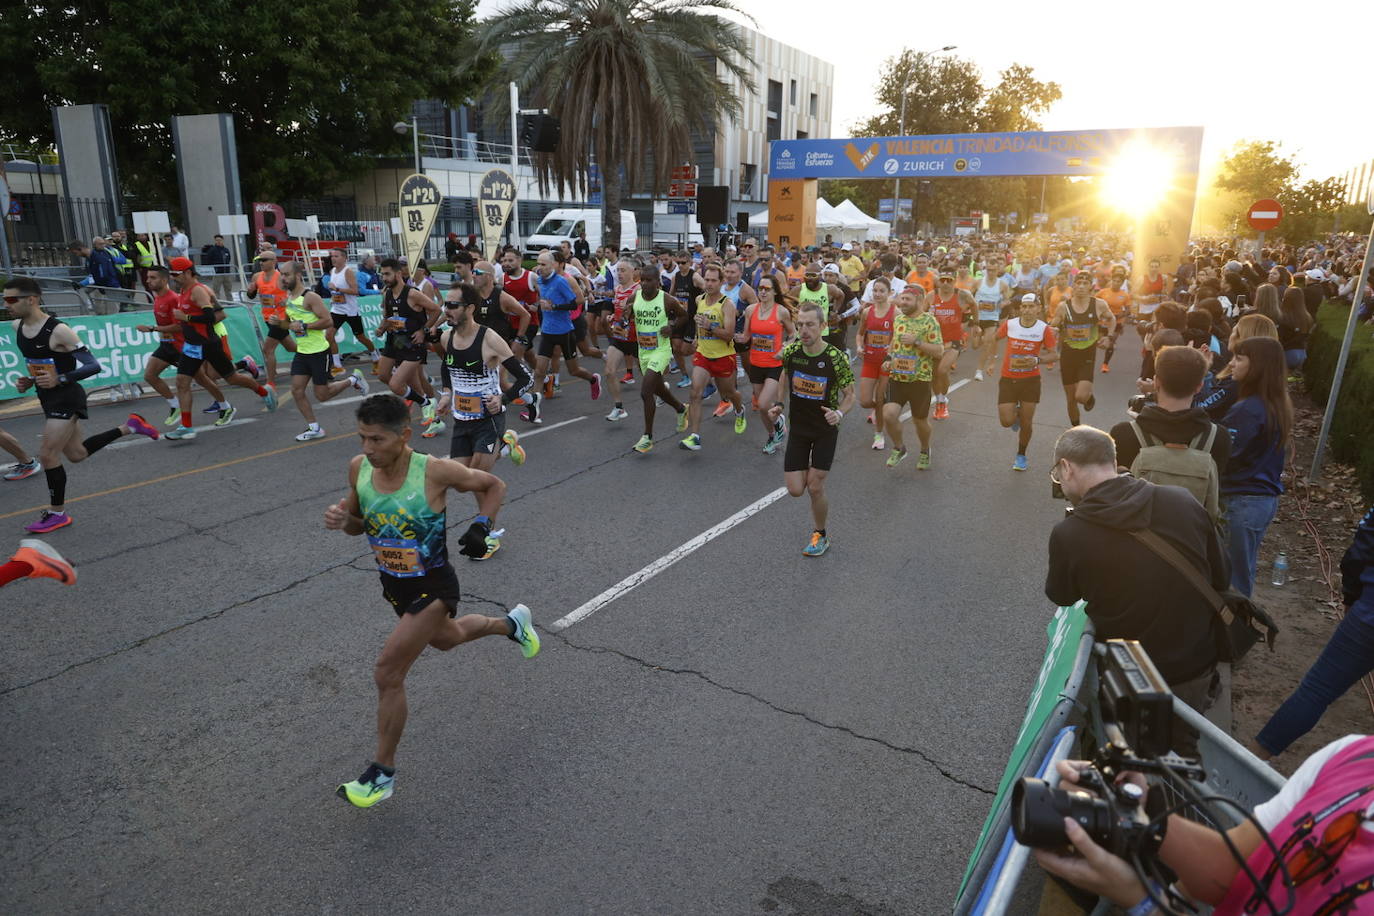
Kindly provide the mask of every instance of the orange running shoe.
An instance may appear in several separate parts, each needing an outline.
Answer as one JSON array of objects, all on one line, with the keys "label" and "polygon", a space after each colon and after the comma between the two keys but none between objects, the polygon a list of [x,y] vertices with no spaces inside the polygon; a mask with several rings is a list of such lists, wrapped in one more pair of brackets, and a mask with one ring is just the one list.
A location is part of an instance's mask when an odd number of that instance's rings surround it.
[{"label": "orange running shoe", "polygon": [[733,408],[730,402],[726,399],[722,399],[713,412],[713,417],[718,418],[724,416],[732,410]]},{"label": "orange running shoe", "polygon": [[18,550],[11,560],[26,563],[33,568],[28,578],[51,578],[66,586],[76,583],[77,575],[74,567],[60,555],[56,549],[39,539],[22,539]]}]

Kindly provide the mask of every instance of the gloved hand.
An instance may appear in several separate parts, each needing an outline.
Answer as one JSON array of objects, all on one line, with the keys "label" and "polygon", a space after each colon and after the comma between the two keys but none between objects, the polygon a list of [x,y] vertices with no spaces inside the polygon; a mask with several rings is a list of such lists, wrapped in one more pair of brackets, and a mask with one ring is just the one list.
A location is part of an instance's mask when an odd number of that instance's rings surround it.
[{"label": "gloved hand", "polygon": [[473,558],[479,558],[486,555],[487,549],[486,540],[491,530],[489,525],[474,521],[459,539],[460,553],[465,556]]}]

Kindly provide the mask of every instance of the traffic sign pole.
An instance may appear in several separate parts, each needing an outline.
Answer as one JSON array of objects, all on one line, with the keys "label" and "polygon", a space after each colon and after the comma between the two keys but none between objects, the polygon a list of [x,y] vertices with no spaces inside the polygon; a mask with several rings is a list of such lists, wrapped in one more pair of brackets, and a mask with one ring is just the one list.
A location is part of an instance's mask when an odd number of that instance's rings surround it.
[{"label": "traffic sign pole", "polygon": [[1371,226],[1365,255],[1353,297],[1344,337],[1314,453],[1309,479],[1316,482],[1320,477],[1325,449],[1332,423],[1358,319],[1362,293],[1371,269],[1374,265],[1374,225]]}]

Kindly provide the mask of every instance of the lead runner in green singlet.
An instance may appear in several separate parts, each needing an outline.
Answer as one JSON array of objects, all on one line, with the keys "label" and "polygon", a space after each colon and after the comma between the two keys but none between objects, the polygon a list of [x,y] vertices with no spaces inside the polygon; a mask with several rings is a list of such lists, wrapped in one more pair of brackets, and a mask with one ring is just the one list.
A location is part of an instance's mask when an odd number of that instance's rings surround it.
[{"label": "lead runner in green singlet", "polygon": [[641,393],[644,415],[644,433],[632,449],[642,455],[653,449],[653,427],[656,410],[655,396],[677,412],[677,432],[685,430],[688,420],[687,409],[674,395],[663,379],[672,355],[670,332],[670,314],[674,320],[686,315],[686,309],[680,302],[662,290],[658,263],[640,266],[638,273],[640,287],[631,304],[640,364],[644,375]]},{"label": "lead runner in green singlet", "polygon": [[357,421],[363,452],[350,461],[348,495],[325,511],[325,528],[356,536],[365,534],[377,564],[383,593],[394,609],[398,619],[375,664],[374,679],[378,689],[377,754],[357,780],[338,786],[337,794],[357,807],[369,807],[391,796],[395,786],[395,753],[408,715],[404,683],[406,672],[427,645],[442,651],[484,636],[506,636],[519,644],[526,659],[537,654],[541,645],[528,608],[520,604],[501,618],[470,614],[454,619],[460,597],[458,580],[448,558],[445,529],[447,491],[469,492],[477,498],[479,515],[459,541],[464,556],[484,555],[491,518],[500,508],[506,488],[500,478],[457,461],[420,454],[410,448],[409,409],[401,399],[385,393],[367,398],[358,408]]}]

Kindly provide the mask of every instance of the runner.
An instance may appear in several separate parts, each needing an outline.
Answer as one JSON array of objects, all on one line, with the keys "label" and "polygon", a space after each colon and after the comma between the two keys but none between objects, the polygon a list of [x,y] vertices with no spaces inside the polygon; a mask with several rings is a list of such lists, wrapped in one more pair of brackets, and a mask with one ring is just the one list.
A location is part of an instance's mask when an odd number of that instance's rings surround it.
[{"label": "runner", "polygon": [[1169,277],[1161,273],[1161,262],[1155,257],[1148,262],[1147,273],[1138,283],[1133,297],[1134,307],[1134,316],[1137,326],[1137,331],[1143,342],[1148,332],[1150,324],[1153,320],[1153,314],[1160,303],[1170,299],[1172,283]]},{"label": "runner", "polygon": [[[606,416],[607,421],[616,422],[630,416],[623,408],[621,387],[625,380],[621,372],[631,362],[638,358],[635,329],[630,308],[638,291],[639,267],[628,258],[622,258],[615,263],[615,283],[612,295],[613,311],[608,331],[609,343],[604,364],[605,380],[610,389],[614,407]],[[659,271],[660,281],[663,273]]]},{"label": "runner", "polygon": [[929,257],[923,253],[915,257],[913,269],[905,276],[907,286],[918,285],[928,296],[934,292],[936,284],[936,275],[930,269]]},{"label": "runner", "polygon": [[[829,542],[827,528],[828,502],[823,485],[832,465],[838,438],[838,425],[854,402],[853,374],[848,361],[840,350],[822,339],[824,316],[818,303],[808,302],[800,307],[796,320],[796,329],[800,338],[788,344],[781,353],[782,370],[787,376],[786,392],[790,410],[789,435],[784,460],[784,479],[789,494],[795,498],[809,492],[814,530],[802,552],[807,556],[819,557],[828,550]],[[771,408],[769,415],[774,422],[783,415],[783,406],[780,402]]]},{"label": "runner", "polygon": [[702,447],[699,433],[704,395],[708,382],[717,386],[723,403],[729,403],[734,410],[736,435],[743,434],[747,425],[742,399],[735,386],[736,353],[734,344],[737,326],[734,303],[722,293],[723,268],[713,264],[702,269],[702,275],[706,288],[697,306],[695,317],[697,340],[692,372],[692,384],[688,428],[690,432],[679,444],[681,448],[698,452]]},{"label": "runner", "polygon": [[778,400],[779,381],[781,376],[781,353],[786,341],[794,337],[795,327],[780,281],[774,276],[762,278],[758,289],[759,301],[746,308],[744,333],[736,336],[736,341],[749,343],[746,366],[753,394],[752,405],[769,434],[762,451],[773,455],[786,436],[786,422],[781,416],[770,422],[769,413]]},{"label": "runner", "polygon": [[[1020,317],[1004,320],[997,329],[997,339],[1007,339],[998,389],[998,412],[1001,425],[1018,433],[1018,446],[1012,469],[1019,471],[1029,470],[1025,452],[1031,438],[1035,411],[1041,395],[1040,364],[1053,364],[1057,338],[1054,330],[1039,318],[1040,307],[1034,294],[1025,294],[1019,305]],[[1049,354],[1049,359],[1042,358],[1041,353]]]},{"label": "runner", "polygon": [[502,255],[501,259],[504,275],[502,286],[505,293],[515,299],[530,317],[524,331],[511,341],[512,351],[532,368],[535,364],[535,356],[531,343],[532,335],[538,331],[540,318],[537,306],[539,295],[534,272],[524,270],[518,251],[509,248]]},{"label": "runner", "polygon": [[[832,263],[821,266],[821,279],[830,289],[831,295],[827,318],[826,341],[845,352],[847,358],[853,358],[847,342],[849,328],[864,305],[844,279],[837,265]],[[891,287],[895,289],[903,281],[893,278],[889,281]]]},{"label": "runner", "polygon": [[3,474],[5,480],[10,481],[22,480],[34,475],[42,468],[38,459],[30,455],[17,438],[0,428],[0,447],[11,454],[18,461]]},{"label": "runner", "polygon": [[381,356],[374,342],[366,335],[359,310],[358,299],[359,291],[357,270],[348,264],[346,250],[337,248],[330,251],[331,268],[327,280],[331,301],[329,309],[331,324],[328,334],[330,359],[336,375],[342,373],[342,360],[337,341],[337,331],[347,324],[358,344],[366,349],[372,362],[374,375]]},{"label": "runner", "polygon": [[[152,311],[156,325],[137,325],[136,329],[144,333],[155,333],[159,335],[159,344],[145,365],[143,380],[167,401],[169,412],[163,424],[172,427],[178,424],[180,416],[179,403],[171,388],[161,376],[166,369],[179,363],[184,339],[180,324],[173,316],[173,311],[178,308],[179,295],[171,289],[169,271],[161,265],[154,265],[147,269],[144,286],[154,298]],[[231,421],[236,410],[227,405],[223,392],[203,366],[195,379],[215,400],[215,404],[226,403],[226,407],[219,411],[215,425],[222,426]]]},{"label": "runner", "polygon": [[[1060,341],[1060,371],[1071,426],[1080,425],[1079,406],[1090,412],[1095,405],[1093,386],[1096,351],[1105,346],[1118,321],[1106,302],[1094,296],[1091,273],[1084,271],[1074,277],[1072,297],[1066,301],[1049,324],[1057,330]],[[1108,329],[1107,336],[1102,336],[1099,325]]]},{"label": "runner", "polygon": [[1070,271],[1066,268],[1058,271],[1055,275],[1047,284],[1044,290],[1047,322],[1054,324],[1058,317],[1059,310],[1063,302],[1071,297],[1073,293],[1072,277]]},{"label": "runner", "polygon": [[939,272],[938,293],[930,299],[931,312],[940,327],[944,350],[934,368],[933,387],[935,401],[934,420],[949,419],[948,393],[951,383],[951,376],[969,335],[978,328],[977,306],[972,294],[957,288],[953,272],[946,269]]},{"label": "runner", "polygon": [[334,318],[338,316],[330,312],[319,295],[306,285],[303,265],[293,261],[282,266],[281,281],[287,296],[285,303],[288,330],[295,340],[296,350],[290,369],[291,394],[296,406],[308,425],[305,431],[295,437],[296,441],[308,441],[324,437],[325,433],[318,423],[306,393],[307,382],[313,382],[315,399],[322,404],[351,387],[363,395],[369,392],[361,370],[355,369],[347,379],[331,381],[329,369],[329,349],[328,330],[335,327]]},{"label": "runner", "polygon": [[277,254],[271,250],[264,250],[256,257],[261,269],[253,275],[246,292],[249,299],[261,297],[261,314],[267,330],[262,346],[269,384],[275,385],[278,370],[276,356],[276,350],[279,345],[294,353],[294,341],[283,326],[285,321],[285,292],[280,285],[280,274],[277,268]]},{"label": "runner", "polygon": [[[438,345],[445,369],[443,405],[451,409],[454,425],[450,457],[475,470],[490,471],[500,454],[507,453],[516,466],[524,464],[526,454],[515,431],[506,428],[506,405],[518,402],[532,388],[532,376],[502,338],[490,328],[475,322],[474,317],[484,300],[472,285],[455,283],[445,295],[445,312],[449,328],[441,333]],[[500,548],[499,533],[486,536],[486,553],[472,559],[487,559]],[[500,382],[500,370],[503,366],[514,381],[510,388],[503,391]]]},{"label": "runner", "polygon": [[910,285],[897,298],[900,311],[894,322],[893,341],[885,366],[890,375],[888,403],[883,406],[882,421],[894,446],[886,463],[888,468],[895,468],[908,454],[901,428],[901,413],[903,406],[909,406],[920,445],[917,470],[930,469],[930,444],[932,427],[929,419],[934,362],[945,353],[939,322],[927,312],[924,292],[916,285]]},{"label": "runner", "polygon": [[686,251],[679,251],[677,258],[679,267],[672,288],[664,291],[682,305],[684,311],[681,317],[675,319],[671,327],[672,372],[683,375],[675,387],[686,388],[691,385],[691,362],[695,352],[695,302],[703,287],[699,274]]},{"label": "runner", "polygon": [[[560,352],[570,373],[589,382],[592,401],[599,399],[601,392],[601,375],[586,370],[579,365],[572,313],[581,307],[584,300],[581,292],[575,291],[568,278],[558,273],[553,253],[546,249],[540,252],[537,259],[536,280],[539,292],[539,305],[542,315],[541,331],[537,349],[537,360],[533,377],[536,389],[548,375],[552,356]],[[540,398],[530,398],[529,406],[521,417],[534,424],[541,423]]]},{"label": "runner", "polygon": [[395,785],[395,755],[407,718],[405,675],[427,645],[444,652],[479,637],[504,635],[518,643],[525,658],[536,656],[541,646],[527,607],[518,605],[502,618],[469,614],[455,620],[461,590],[446,547],[446,502],[448,490],[475,494],[480,513],[459,541],[464,556],[483,556],[492,516],[499,510],[507,487],[499,478],[456,462],[415,452],[410,446],[409,408],[400,399],[384,394],[366,398],[356,411],[363,453],[350,461],[348,495],[324,512],[324,527],[355,536],[365,533],[375,553],[383,594],[399,617],[373,668],[378,697],[376,755],[357,780],[339,786],[336,794],[358,807],[370,807],[392,796]]},{"label": "runner", "polygon": [[677,412],[676,432],[682,432],[688,425],[688,408],[680,403],[666,383],[664,376],[672,354],[670,333],[676,317],[688,311],[678,299],[660,291],[661,275],[651,263],[638,268],[639,284],[630,305],[631,315],[629,321],[635,335],[636,348],[643,375],[641,394],[644,417],[644,433],[632,448],[636,453],[645,454],[654,448],[653,429],[656,411],[656,397]]},{"label": "runner", "polygon": [[156,440],[160,434],[137,413],[131,413],[125,424],[80,440],[80,420],[88,418],[86,393],[79,380],[97,375],[102,368],[71,327],[42,311],[40,285],[29,277],[12,277],[5,283],[4,303],[11,314],[18,317],[11,324],[15,342],[26,365],[26,373],[15,378],[15,389],[22,394],[34,386],[45,417],[38,460],[46,475],[51,502],[38,519],[24,527],[29,533],[47,533],[72,524],[72,518],[65,511],[66,472],[61,459],[77,464],[123,435],[140,434]]},{"label": "runner", "polygon": [[396,259],[387,258],[380,263],[383,287],[383,318],[375,333],[385,336],[377,371],[378,378],[396,395],[421,406],[424,425],[429,426],[436,418],[436,403],[418,390],[426,351],[427,335],[441,317],[439,306],[422,292],[406,283],[401,263]]},{"label": "runner", "polygon": [[[872,284],[872,303],[864,307],[860,317],[859,347],[862,357],[859,390],[860,406],[869,410],[869,421],[875,428],[872,446],[873,450],[882,450],[886,445],[883,431],[882,408],[887,379],[884,368],[892,338],[895,308],[890,300],[890,280],[880,276]],[[907,288],[923,289],[919,283],[913,282]]]},{"label": "runner", "polygon": [[1106,303],[1114,317],[1115,321],[1104,337],[1101,373],[1109,373],[1109,362],[1114,354],[1117,341],[1122,331],[1130,311],[1132,299],[1131,292],[1126,284],[1127,274],[1126,267],[1117,265],[1110,268],[1108,281],[1098,292],[1098,297]]},{"label": "runner", "polygon": [[[730,341],[735,357],[735,373],[736,385],[745,378],[744,366],[749,346],[737,342],[735,336],[744,333],[744,314],[747,307],[759,300],[752,285],[742,280],[743,268],[737,260],[731,259],[725,262],[721,293],[730,300],[734,308],[735,324]],[[723,396],[713,414],[717,419],[729,413],[730,405]],[[751,278],[763,261],[762,255],[749,270]]]},{"label": "runner", "polygon": [[75,584],[77,576],[74,567],[53,547],[40,539],[29,538],[20,540],[19,548],[7,563],[0,564],[0,587],[24,578],[51,578],[64,585]]},{"label": "runner", "polygon": [[[192,423],[192,382],[207,364],[218,373],[225,382],[252,390],[261,398],[269,412],[277,409],[277,399],[273,389],[263,387],[247,372],[236,369],[214,329],[224,318],[223,308],[205,285],[199,282],[193,262],[185,257],[172,258],[170,269],[180,286],[178,302],[171,315],[181,324],[183,341],[177,365],[177,394],[182,424],[168,431],[167,438],[176,440],[197,438]],[[227,414],[220,414],[221,426],[233,418],[233,408],[228,408]]]},{"label": "runner", "polygon": [[1002,280],[989,262],[985,261],[981,266],[982,273],[975,289],[974,296],[978,311],[978,329],[971,337],[971,344],[979,354],[978,366],[973,377],[974,381],[981,381],[993,371],[993,364],[997,357],[997,335],[989,332],[1000,325],[1011,300],[1011,292],[1006,282]]}]

